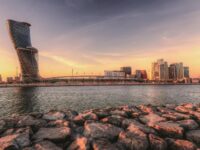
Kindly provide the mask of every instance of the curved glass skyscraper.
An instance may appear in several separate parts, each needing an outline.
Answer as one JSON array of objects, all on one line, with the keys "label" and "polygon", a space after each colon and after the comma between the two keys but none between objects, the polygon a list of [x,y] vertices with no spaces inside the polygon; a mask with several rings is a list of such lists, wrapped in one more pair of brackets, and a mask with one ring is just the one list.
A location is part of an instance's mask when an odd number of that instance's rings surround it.
[{"label": "curved glass skyscraper", "polygon": [[32,47],[30,36],[30,24],[25,22],[20,22],[12,20],[8,20],[8,23],[10,35],[17,53],[19,60],[21,68],[23,82],[34,82],[39,80],[38,58],[38,50]]}]

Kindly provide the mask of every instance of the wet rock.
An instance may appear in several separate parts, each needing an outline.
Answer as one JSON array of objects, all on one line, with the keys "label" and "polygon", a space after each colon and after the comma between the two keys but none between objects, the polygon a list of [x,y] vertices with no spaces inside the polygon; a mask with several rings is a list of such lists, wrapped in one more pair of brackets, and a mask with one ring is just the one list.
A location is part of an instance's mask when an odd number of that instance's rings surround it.
[{"label": "wet rock", "polygon": [[77,137],[67,149],[70,150],[89,150],[90,148],[90,143],[86,137]]},{"label": "wet rock", "polygon": [[200,130],[190,130],[192,131],[188,131],[186,134],[186,139],[187,139],[194,142],[195,143],[200,146]]},{"label": "wet rock", "polygon": [[193,130],[198,128],[199,126],[195,121],[191,119],[186,119],[188,120],[183,120],[176,122],[180,124],[180,126],[187,130]]},{"label": "wet rock", "polygon": [[42,141],[42,142],[35,144],[34,148],[35,146],[35,150],[63,150],[61,148],[57,146],[53,143],[49,141]]},{"label": "wet rock", "polygon": [[197,148],[195,144],[191,142],[186,140],[174,139],[169,139],[169,138],[166,140],[168,144],[168,149],[173,150],[196,150]]},{"label": "wet rock", "polygon": [[6,122],[4,120],[0,120],[0,133],[2,133],[6,128]]},{"label": "wet rock", "polygon": [[69,121],[63,120],[56,120],[54,121],[50,121],[47,125],[47,127],[69,127]]},{"label": "wet rock", "polygon": [[78,112],[71,110],[65,110],[64,112],[66,117],[68,120],[72,120],[74,117],[78,115]]},{"label": "wet rock", "polygon": [[86,112],[88,113],[79,114],[86,120],[98,120],[98,118],[96,114],[92,112]]},{"label": "wet rock", "polygon": [[150,148],[153,150],[167,150],[167,143],[165,142],[166,141],[161,138],[155,135],[151,134],[149,134],[149,136]]},{"label": "wet rock", "polygon": [[142,124],[137,121],[132,121],[128,127],[127,130],[132,131],[132,132],[136,130],[139,130],[145,133],[150,134],[148,133],[156,134],[155,130],[154,129],[149,127]]},{"label": "wet rock", "polygon": [[34,129],[36,130],[41,127],[45,125],[46,123],[46,121],[41,119],[35,119],[34,117],[30,116],[26,116],[22,118],[22,119],[18,121],[17,126],[19,127],[23,127],[30,126]]},{"label": "wet rock", "polygon": [[90,124],[85,124],[84,129],[84,134],[86,137],[97,138],[105,138],[110,140],[114,140],[119,134],[119,133],[123,130],[119,128],[109,124],[95,123],[88,123]]},{"label": "wet rock", "polygon": [[114,143],[114,144],[109,142],[108,140],[101,139],[93,141],[92,148],[93,146],[93,150],[125,150],[125,148],[119,143]]},{"label": "wet rock", "polygon": [[165,118],[161,117],[158,115],[154,113],[148,113],[150,114],[140,117],[139,116],[140,121],[146,124],[151,127],[152,126],[156,123],[161,122],[167,120]]},{"label": "wet rock", "polygon": [[124,118],[120,117],[122,116],[113,115],[102,119],[101,121],[105,123],[109,123],[115,125],[115,126],[119,126],[120,127],[122,122]]},{"label": "wet rock", "polygon": [[79,116],[75,116],[73,119],[73,122],[78,125],[83,125],[85,121],[85,120],[82,115],[77,115]]},{"label": "wet rock", "polygon": [[123,117],[128,117],[128,115],[126,111],[120,110],[116,110],[109,112],[112,114],[110,115],[115,115]]},{"label": "wet rock", "polygon": [[173,112],[175,113],[164,114],[161,116],[168,119],[169,120],[176,121],[185,119],[189,119],[190,117],[191,116],[179,113]]},{"label": "wet rock", "polygon": [[178,106],[174,109],[178,112],[183,113],[189,113],[189,110],[183,106],[179,105],[181,106]]},{"label": "wet rock", "polygon": [[159,133],[160,134],[163,136],[171,137],[182,138],[183,136],[184,129],[181,127],[180,126],[178,123],[170,122],[162,122],[155,124],[154,127]]},{"label": "wet rock", "polygon": [[188,103],[181,105],[187,109],[192,110],[196,110],[197,106],[197,105],[190,103]]},{"label": "wet rock", "polygon": [[177,105],[175,104],[167,104],[164,106],[168,109],[172,109],[172,110],[176,108]]},{"label": "wet rock", "polygon": [[51,121],[49,120],[61,120],[65,118],[65,114],[63,112],[55,111],[51,111],[43,115],[43,119]]},{"label": "wet rock", "polygon": [[124,132],[124,131],[120,133],[118,141],[124,145],[126,149],[135,150],[144,150],[148,149],[149,145],[146,135],[146,134],[139,130],[135,131],[137,132],[129,132],[131,131]]},{"label": "wet rock", "polygon": [[57,127],[53,128],[40,128],[38,132],[33,136],[33,139],[37,140],[35,141],[40,141],[44,139],[47,140],[56,141],[54,142],[59,142],[63,141],[68,137],[71,135],[71,129],[67,127]]},{"label": "wet rock", "polygon": [[141,110],[143,112],[149,114],[147,113],[152,113],[156,111],[156,110],[153,106],[149,105],[140,105],[138,106],[139,110]]},{"label": "wet rock", "polygon": [[0,149],[4,150],[5,149],[18,149],[23,148],[30,145],[29,135],[26,133],[17,133],[19,134],[14,134],[5,136],[0,138]]},{"label": "wet rock", "polygon": [[2,150],[6,150],[6,149],[10,150],[8,149],[13,150],[11,149],[15,150],[18,150],[19,148],[18,144],[17,143],[15,140],[18,136],[19,135],[10,135],[0,138],[0,149]]},{"label": "wet rock", "polygon": [[98,110],[100,111],[96,111],[94,112],[98,117],[100,119],[107,117],[111,115],[108,111]]}]

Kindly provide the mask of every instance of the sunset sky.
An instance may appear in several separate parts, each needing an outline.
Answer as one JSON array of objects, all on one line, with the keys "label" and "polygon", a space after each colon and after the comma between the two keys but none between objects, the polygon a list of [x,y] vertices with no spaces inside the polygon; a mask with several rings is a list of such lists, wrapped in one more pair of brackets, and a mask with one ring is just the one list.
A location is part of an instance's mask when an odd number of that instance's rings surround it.
[{"label": "sunset sky", "polygon": [[39,64],[40,76],[45,77],[71,75],[72,68],[77,75],[84,74],[103,74],[104,70],[114,70],[118,69],[122,66],[132,66],[133,70],[138,69],[146,69],[149,73],[152,62],[160,58],[164,58],[169,64],[175,62],[181,62],[190,67],[190,73],[192,77],[200,77],[200,0],[0,0],[0,73],[4,78],[7,76],[14,76],[16,73],[16,67],[19,67],[17,56],[8,33],[6,22],[7,19],[11,19],[28,22],[32,24],[31,29],[31,33],[32,45],[39,50]]}]

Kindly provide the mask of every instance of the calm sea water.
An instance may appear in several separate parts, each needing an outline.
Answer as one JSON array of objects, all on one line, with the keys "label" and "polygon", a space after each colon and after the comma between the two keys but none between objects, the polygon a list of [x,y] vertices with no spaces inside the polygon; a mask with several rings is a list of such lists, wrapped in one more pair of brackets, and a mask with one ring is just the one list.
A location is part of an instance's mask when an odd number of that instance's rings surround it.
[{"label": "calm sea water", "polygon": [[151,104],[156,105],[170,103],[175,103],[177,104],[187,102],[200,103],[200,85],[145,85],[141,86],[80,86],[58,87],[36,87],[0,88],[0,116],[10,115],[14,113],[20,114],[24,113],[33,112],[40,112],[47,111],[51,109],[71,109],[81,111],[88,109],[94,108],[98,108],[110,106],[116,106],[128,104]]}]

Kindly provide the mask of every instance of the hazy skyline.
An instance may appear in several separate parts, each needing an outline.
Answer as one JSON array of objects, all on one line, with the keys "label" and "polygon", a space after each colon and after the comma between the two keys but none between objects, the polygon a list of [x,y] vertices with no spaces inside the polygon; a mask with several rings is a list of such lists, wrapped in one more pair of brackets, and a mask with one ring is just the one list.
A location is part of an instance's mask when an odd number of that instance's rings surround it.
[{"label": "hazy skyline", "polygon": [[45,77],[65,75],[71,75],[72,68],[80,74],[84,73],[89,74],[93,73],[102,75],[104,70],[115,70],[125,65],[132,66],[133,70],[138,69],[146,69],[150,71],[152,62],[160,58],[164,58],[168,63],[181,62],[190,67],[190,72],[193,77],[199,77],[200,75],[200,20],[200,1],[196,0],[127,0],[35,0],[0,0],[0,73],[3,77],[8,76],[14,76],[16,71],[16,67],[19,67],[16,53],[11,42],[6,25],[6,19],[12,19],[32,23],[31,30],[32,45],[39,50],[39,67],[41,76]]}]

